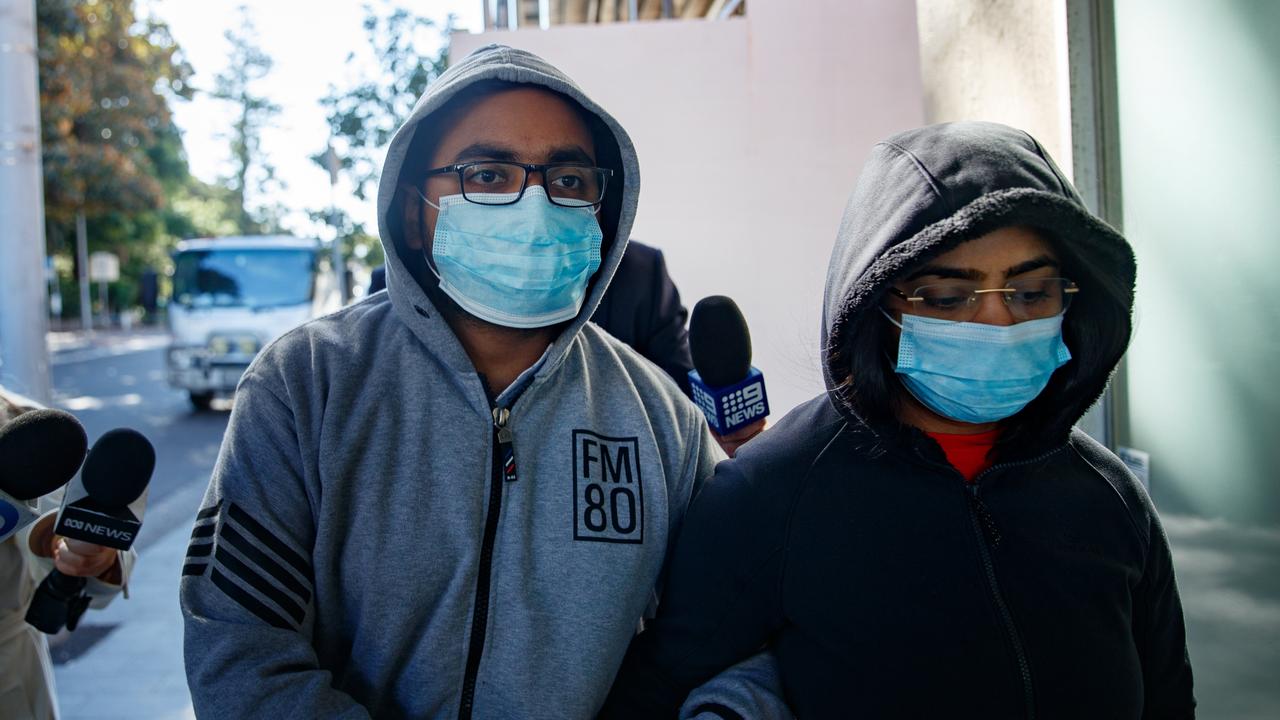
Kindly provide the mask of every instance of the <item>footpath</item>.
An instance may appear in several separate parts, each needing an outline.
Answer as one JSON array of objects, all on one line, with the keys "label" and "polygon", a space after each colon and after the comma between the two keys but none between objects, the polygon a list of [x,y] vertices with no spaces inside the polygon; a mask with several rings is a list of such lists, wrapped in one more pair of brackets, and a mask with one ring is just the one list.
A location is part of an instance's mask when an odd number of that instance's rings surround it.
[{"label": "footpath", "polygon": [[[182,620],[178,604],[178,586],[190,528],[188,523],[178,523],[176,528],[151,541],[144,532],[137,547],[141,556],[129,584],[128,597],[118,596],[106,609],[88,611],[77,630],[60,634],[49,639],[54,660],[57,693],[62,720],[179,720],[194,718],[183,665]],[[170,338],[162,327],[135,327],[130,330],[110,329],[52,331],[47,336],[51,363],[55,366],[165,347]],[[163,527],[153,515],[171,513],[193,516],[203,488],[195,487],[160,507],[149,508],[148,519]]]}]

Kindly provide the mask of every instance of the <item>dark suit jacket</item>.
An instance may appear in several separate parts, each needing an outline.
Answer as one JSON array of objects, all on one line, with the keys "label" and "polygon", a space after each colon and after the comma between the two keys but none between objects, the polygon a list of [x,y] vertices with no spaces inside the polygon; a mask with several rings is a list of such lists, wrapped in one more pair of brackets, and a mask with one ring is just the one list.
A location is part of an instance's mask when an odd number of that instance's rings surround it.
[{"label": "dark suit jacket", "polygon": [[688,311],[682,304],[678,291],[668,273],[662,252],[656,248],[631,240],[609,287],[592,317],[594,322],[653,362],[670,375],[688,396],[690,390],[688,372],[693,368],[687,330]]}]

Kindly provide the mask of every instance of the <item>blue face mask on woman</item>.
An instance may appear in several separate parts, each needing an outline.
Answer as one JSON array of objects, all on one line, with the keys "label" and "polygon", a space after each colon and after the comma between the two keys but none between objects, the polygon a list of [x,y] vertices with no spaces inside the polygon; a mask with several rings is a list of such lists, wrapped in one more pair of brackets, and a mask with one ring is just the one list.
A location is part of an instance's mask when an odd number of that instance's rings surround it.
[{"label": "blue face mask on woman", "polygon": [[995,422],[1016,414],[1042,392],[1055,370],[1070,360],[1071,355],[1062,338],[1063,314],[1006,326],[954,321],[903,314],[901,325],[885,312],[887,318],[902,329],[895,370],[910,393],[929,409],[953,420],[975,424]]},{"label": "blue face mask on woman", "polygon": [[[441,290],[469,314],[495,324],[513,328],[542,328],[575,317],[583,304],[589,279],[600,266],[603,234],[592,206],[567,207],[550,203],[542,186],[528,187],[519,201],[508,205],[488,205],[467,201],[461,193],[440,198],[433,240],[432,255]],[[495,201],[512,196],[493,194],[485,197]]]}]

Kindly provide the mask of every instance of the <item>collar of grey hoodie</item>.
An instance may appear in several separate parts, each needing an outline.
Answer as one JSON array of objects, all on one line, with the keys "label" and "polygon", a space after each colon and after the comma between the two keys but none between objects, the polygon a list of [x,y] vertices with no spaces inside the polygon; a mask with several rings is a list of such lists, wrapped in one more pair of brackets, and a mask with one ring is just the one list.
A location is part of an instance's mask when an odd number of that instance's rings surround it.
[{"label": "collar of grey hoodie", "polygon": [[577,317],[569,323],[537,362],[521,374],[498,398],[499,405],[508,406],[531,384],[556,372],[581,329],[596,309],[621,260],[636,212],[639,187],[639,168],[634,146],[622,126],[584,93],[572,80],[535,54],[501,45],[491,45],[478,49],[438,77],[418,101],[408,120],[397,130],[390,143],[380,180],[377,200],[379,231],[386,259],[388,290],[395,312],[434,356],[454,373],[476,375],[474,367],[461,344],[400,257],[388,229],[387,216],[416,127],[467,86],[488,79],[541,86],[567,96],[601,120],[611,132],[621,159],[622,200],[614,235],[609,241],[609,252],[603,259]]}]

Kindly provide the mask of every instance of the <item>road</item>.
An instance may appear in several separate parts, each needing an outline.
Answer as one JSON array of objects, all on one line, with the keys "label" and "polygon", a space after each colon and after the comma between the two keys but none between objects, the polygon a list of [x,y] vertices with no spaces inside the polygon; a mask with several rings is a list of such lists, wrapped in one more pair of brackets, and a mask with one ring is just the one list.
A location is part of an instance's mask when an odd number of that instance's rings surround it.
[{"label": "road", "polygon": [[212,470],[228,418],[227,405],[215,405],[215,411],[194,413],[184,393],[170,389],[164,381],[164,335],[149,333],[99,340],[93,344],[55,353],[53,361],[54,406],[71,412],[83,423],[91,443],[112,428],[127,427],[141,431],[156,447],[157,461],[149,492],[147,509],[137,547],[141,551],[179,525],[192,523]]},{"label": "road", "polygon": [[188,533],[208,483],[229,416],[229,403],[216,404],[213,411],[194,413],[184,393],[170,389],[164,381],[164,352],[168,337],[152,329],[131,333],[101,332],[89,337],[72,333],[51,333],[53,394],[53,406],[72,412],[84,425],[91,444],[109,430],[124,426],[143,432],[155,446],[158,462],[150,485],[143,527],[134,546],[141,556],[130,580],[129,598],[117,598],[109,607],[88,613],[75,633],[64,631],[50,638],[63,720],[123,720],[137,717],[184,720],[194,718],[183,668],[182,621],[177,602],[179,577]]}]

